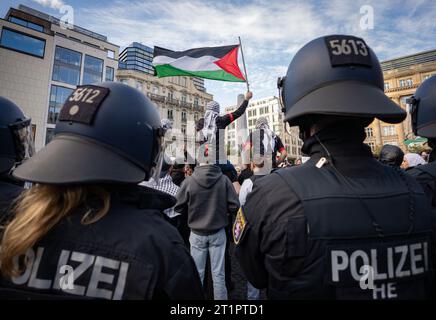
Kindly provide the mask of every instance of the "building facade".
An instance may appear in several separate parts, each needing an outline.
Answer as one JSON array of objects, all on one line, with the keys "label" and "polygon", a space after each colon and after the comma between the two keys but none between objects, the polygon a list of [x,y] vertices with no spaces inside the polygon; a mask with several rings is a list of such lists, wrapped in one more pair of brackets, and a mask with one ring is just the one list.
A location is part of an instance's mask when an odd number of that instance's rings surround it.
[{"label": "building facade", "polygon": [[[420,84],[431,76],[436,74],[436,50],[433,50],[386,61],[381,63],[385,81],[384,86],[385,94],[392,100],[404,109],[407,110],[406,100],[412,96]],[[374,152],[378,153],[382,146],[386,144],[396,145],[406,151],[407,147],[403,141],[415,138],[412,131],[410,115],[408,114],[406,120],[399,124],[388,124],[376,119],[370,126],[366,128],[367,137],[366,142]]]},{"label": "building facade", "polygon": [[0,95],[14,101],[32,121],[35,137],[35,146],[38,150],[51,140],[55,124],[61,107],[67,96],[79,85],[105,81],[113,81],[118,62],[119,47],[108,42],[106,37],[76,26],[70,26],[64,29],[58,19],[20,4],[18,9],[10,8],[4,19],[0,19]]},{"label": "building facade", "polygon": [[[206,104],[213,100],[213,96],[206,92],[203,79],[181,76],[158,78],[154,75],[154,70],[152,69],[153,49],[144,45],[134,42],[122,51],[120,55],[120,61],[116,76],[117,81],[125,83],[140,90],[150,98],[157,106],[161,119],[169,119],[173,122],[172,139],[183,139],[191,142],[195,142],[195,124],[199,119],[203,117]],[[176,156],[176,148],[184,148],[184,145],[176,144],[168,147],[172,156]]]},{"label": "building facade", "polygon": [[[257,119],[260,117],[264,117],[268,119],[269,126],[281,139],[288,154],[288,158],[291,160],[295,160],[302,156],[301,151],[302,142],[298,137],[298,128],[295,127],[286,129],[283,120],[283,116],[279,106],[279,98],[272,96],[264,99],[252,100],[246,110],[246,120],[247,122],[245,126],[249,133],[255,129]],[[239,156],[240,152],[241,139],[244,140],[244,137],[238,137],[238,127],[237,122],[233,122],[226,130],[226,143],[229,159],[232,163],[236,163],[240,164]],[[230,112],[236,110],[236,105],[225,108],[225,112]]]}]

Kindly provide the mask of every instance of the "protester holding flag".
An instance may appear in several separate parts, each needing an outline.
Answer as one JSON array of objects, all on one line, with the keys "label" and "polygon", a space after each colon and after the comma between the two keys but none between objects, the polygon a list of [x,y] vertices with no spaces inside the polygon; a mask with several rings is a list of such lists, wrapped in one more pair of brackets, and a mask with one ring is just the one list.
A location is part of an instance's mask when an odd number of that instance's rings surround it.
[{"label": "protester holding flag", "polygon": [[[247,82],[238,65],[238,50],[241,45],[232,45],[228,46],[196,48],[185,51],[177,52],[158,47],[154,47],[154,55],[153,64],[158,77],[179,76],[191,76],[214,80],[236,82]],[[247,91],[244,101],[237,110],[224,116],[220,116],[220,106],[216,101],[212,101],[207,104],[204,117],[197,124],[197,141],[200,145],[199,152],[200,162],[227,164],[224,140],[224,129],[243,114],[248,106],[248,102],[252,97],[252,93],[248,89],[248,82],[247,85]],[[223,135],[220,140],[220,134]]]}]

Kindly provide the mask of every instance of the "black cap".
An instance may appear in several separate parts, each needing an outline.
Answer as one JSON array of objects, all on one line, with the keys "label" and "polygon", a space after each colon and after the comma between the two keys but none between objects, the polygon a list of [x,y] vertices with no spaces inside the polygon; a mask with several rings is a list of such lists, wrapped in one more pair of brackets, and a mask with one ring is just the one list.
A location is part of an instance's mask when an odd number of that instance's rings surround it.
[{"label": "black cap", "polygon": [[161,149],[160,140],[163,134],[160,119],[155,105],[139,91],[124,84],[112,82],[105,82],[100,84],[80,86],[67,98],[61,111],[56,125],[54,138],[48,145],[21,166],[14,171],[13,175],[17,178],[32,182],[52,184],[74,184],[111,182],[130,183],[137,183],[148,179],[150,170],[157,165],[156,161]]},{"label": "black cap", "polygon": [[384,83],[383,76],[379,61],[373,51],[368,47],[363,39],[351,36],[341,35],[333,35],[316,39],[310,42],[297,52],[289,66],[286,77],[279,80],[279,87],[282,91],[281,98],[285,108],[285,120],[292,125],[298,125],[304,116],[316,114],[344,116],[364,118],[376,118],[389,123],[398,123],[404,120],[407,113],[387,97],[384,93]]}]

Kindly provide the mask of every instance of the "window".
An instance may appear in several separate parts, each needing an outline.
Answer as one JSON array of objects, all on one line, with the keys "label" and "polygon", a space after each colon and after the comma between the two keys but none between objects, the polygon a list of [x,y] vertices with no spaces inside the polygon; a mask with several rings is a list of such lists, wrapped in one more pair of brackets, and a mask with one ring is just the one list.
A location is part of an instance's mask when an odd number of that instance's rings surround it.
[{"label": "window", "polygon": [[398,146],[398,142],[396,141],[384,141],[384,144],[395,145],[393,146]]},{"label": "window", "polygon": [[187,119],[187,116],[186,112],[182,111],[181,116],[181,118],[182,122],[186,123]]},{"label": "window", "polygon": [[375,150],[375,143],[373,142],[369,142],[367,145],[370,147],[372,152],[376,151]]},{"label": "window", "polygon": [[45,49],[45,40],[34,37],[7,29],[3,28],[0,42],[0,46],[35,56],[42,58],[44,57]]},{"label": "window", "polygon": [[54,128],[47,128],[46,133],[46,139],[45,144],[47,144],[53,139],[54,135]]},{"label": "window", "polygon": [[384,126],[382,127],[383,131],[383,136],[389,136],[396,135],[396,133],[395,126]]},{"label": "window", "polygon": [[154,94],[158,94],[159,92],[159,88],[157,86],[153,86],[153,92]]},{"label": "window", "polygon": [[114,68],[106,66],[106,72],[105,81],[113,81],[114,79]]},{"label": "window", "polygon": [[390,88],[390,84],[387,82],[385,82],[384,85],[384,90],[389,90]]},{"label": "window", "polygon": [[181,98],[182,103],[183,102],[187,102],[187,98],[186,94],[183,94]]},{"label": "window", "polygon": [[47,122],[52,124],[56,123],[61,108],[68,96],[72,93],[73,89],[66,88],[60,86],[52,85],[51,88],[50,96],[49,105],[48,117]]},{"label": "window", "polygon": [[137,80],[135,84],[136,85],[136,89],[140,90],[141,91],[142,91],[143,83],[143,81],[141,81]]},{"label": "window", "polygon": [[85,55],[84,71],[83,80],[83,84],[89,84],[102,81],[103,65],[103,60],[87,55]]},{"label": "window", "polygon": [[199,101],[198,97],[194,97],[194,107],[198,107],[199,103]]},{"label": "window", "polygon": [[182,125],[181,128],[182,134],[185,135],[186,135],[186,125]]},{"label": "window", "polygon": [[187,87],[187,78],[186,77],[182,77],[181,80],[181,86]]},{"label": "window", "polygon": [[365,128],[366,135],[369,139],[369,137],[373,137],[373,129],[369,127],[367,128]]},{"label": "window", "polygon": [[173,120],[173,110],[167,110],[167,118],[171,120]]},{"label": "window", "polygon": [[195,113],[194,116],[194,121],[197,122],[199,118],[199,117],[198,113]]},{"label": "window", "polygon": [[107,57],[111,59],[115,59],[115,52],[111,50],[108,49],[107,52]]},{"label": "window", "polygon": [[257,115],[257,111],[255,108],[253,111],[253,116],[256,116]]},{"label": "window", "polygon": [[54,63],[52,80],[67,83],[73,85],[78,85],[80,82],[81,56],[81,53],[72,50],[56,46],[55,56]]},{"label": "window", "polygon": [[409,95],[408,96],[404,96],[400,98],[400,104],[403,106],[407,106],[407,100],[413,96]]},{"label": "window", "polygon": [[173,99],[173,93],[174,92],[170,91],[168,93],[168,99]]},{"label": "window", "polygon": [[400,85],[400,87],[405,87],[414,85],[413,84],[413,80],[410,78],[406,79],[402,79],[399,81]]},{"label": "window", "polygon": [[9,17],[9,21],[16,24],[32,29],[38,31],[42,32],[44,31],[44,27],[41,25],[30,22],[16,17],[11,17],[13,16]]}]

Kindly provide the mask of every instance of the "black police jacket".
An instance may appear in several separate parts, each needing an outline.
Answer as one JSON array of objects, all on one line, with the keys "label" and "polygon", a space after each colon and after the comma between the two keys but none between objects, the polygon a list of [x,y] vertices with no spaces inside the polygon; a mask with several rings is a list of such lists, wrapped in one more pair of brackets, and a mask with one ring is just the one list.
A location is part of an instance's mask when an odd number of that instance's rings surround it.
[{"label": "black police jacket", "polygon": [[[266,288],[270,299],[351,299],[426,298],[429,294],[430,278],[432,269],[430,251],[432,234],[430,209],[420,186],[404,173],[379,163],[374,159],[368,147],[363,145],[364,133],[350,130],[325,130],[317,135],[331,157],[314,137],[305,142],[303,151],[312,157],[303,166],[283,169],[256,181],[243,209],[246,223],[236,253],[249,282],[258,288]],[[322,157],[329,157],[328,163],[318,169],[316,165]],[[340,174],[332,167],[332,161]]]},{"label": "black police jacket", "polygon": [[0,182],[0,227],[5,224],[9,219],[9,210],[13,202],[21,193],[24,189],[18,185],[10,182],[6,179],[1,179]]},{"label": "black police jacket", "polygon": [[80,221],[85,211],[81,208],[66,217],[48,233],[43,239],[26,253],[30,263],[20,277],[10,279],[0,278],[0,287],[21,290],[23,298],[28,292],[30,297],[34,293],[58,295],[70,295],[75,298],[126,299],[203,299],[202,286],[194,263],[177,230],[163,219],[162,210],[175,204],[175,198],[161,192],[141,187],[124,190],[120,189],[111,192],[111,207],[106,216],[91,225],[83,225]]},{"label": "black police jacket", "polygon": [[[423,188],[429,199],[431,200],[432,206],[436,208],[436,160],[425,165],[417,166],[406,172],[414,177]],[[434,158],[436,155],[436,150],[433,150],[430,158]]]}]

